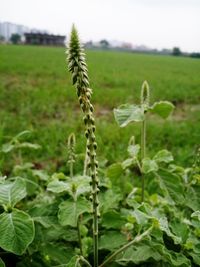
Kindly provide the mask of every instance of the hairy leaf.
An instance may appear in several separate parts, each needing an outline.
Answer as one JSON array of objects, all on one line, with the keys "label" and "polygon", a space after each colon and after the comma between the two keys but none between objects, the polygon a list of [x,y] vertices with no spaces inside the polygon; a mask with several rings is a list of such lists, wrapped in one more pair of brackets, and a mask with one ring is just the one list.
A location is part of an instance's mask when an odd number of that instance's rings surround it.
[{"label": "hairy leaf", "polygon": [[18,255],[22,255],[25,251],[29,244],[33,241],[34,235],[34,224],[32,218],[26,213],[15,209],[10,213],[5,213],[5,212],[0,215],[0,247],[6,250]]},{"label": "hairy leaf", "polygon": [[164,150],[159,151],[154,157],[153,159],[158,162],[161,162],[168,163],[174,160],[172,154],[172,153],[167,150],[164,149]]},{"label": "hairy leaf", "polygon": [[152,172],[156,172],[158,170],[158,166],[155,160],[151,160],[150,158],[144,158],[142,161],[142,172],[146,174]]},{"label": "hairy leaf", "polygon": [[91,204],[86,199],[82,198],[81,198],[76,201],[69,199],[63,202],[59,205],[59,209],[58,216],[59,221],[63,226],[68,225],[75,227],[77,226],[77,222],[79,215],[80,215],[86,212],[91,212]]},{"label": "hairy leaf", "polygon": [[106,234],[101,236],[100,239],[99,245],[99,249],[106,249],[112,251],[128,242],[126,236],[118,231],[108,231],[110,232],[106,232]]},{"label": "hairy leaf", "polygon": [[150,111],[156,114],[165,119],[171,114],[174,109],[174,105],[170,102],[166,101],[162,101],[158,102],[155,102],[153,106],[150,109]]},{"label": "hairy leaf", "polygon": [[125,104],[123,105],[122,105],[116,109],[114,109],[114,113],[115,119],[119,125],[120,127],[124,127],[128,125],[131,122],[140,122],[144,120],[144,113],[142,109],[139,106],[135,105]]},{"label": "hairy leaf", "polygon": [[24,180],[19,178],[13,182],[9,182],[2,184],[0,184],[0,204],[8,205],[12,207],[13,207],[21,200],[26,196],[26,184]]}]

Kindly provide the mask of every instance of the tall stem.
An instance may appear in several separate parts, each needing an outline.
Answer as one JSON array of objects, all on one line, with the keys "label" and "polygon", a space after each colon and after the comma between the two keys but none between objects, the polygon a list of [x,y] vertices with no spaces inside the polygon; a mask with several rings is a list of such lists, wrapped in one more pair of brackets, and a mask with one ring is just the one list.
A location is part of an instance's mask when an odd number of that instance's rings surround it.
[{"label": "tall stem", "polygon": [[84,167],[83,174],[85,177],[88,173],[88,160],[87,147],[86,148],[85,156],[84,163]]},{"label": "tall stem", "polygon": [[80,226],[80,217],[79,215],[77,222],[77,230],[78,234],[79,246],[81,255],[83,256],[82,243],[81,237]]},{"label": "tall stem", "polygon": [[153,228],[152,225],[150,228],[145,231],[145,232],[140,235],[136,236],[133,240],[123,246],[117,250],[109,257],[98,267],[103,267],[110,262],[114,260],[116,256],[125,250],[129,247],[133,245],[134,243],[138,243],[139,242],[145,237],[149,235]]},{"label": "tall stem", "polygon": [[74,177],[73,176],[73,162],[70,162],[70,178]]},{"label": "tall stem", "polygon": [[[142,160],[145,158],[146,154],[146,117],[144,113],[144,119],[142,123],[141,130],[141,162],[142,164]],[[145,182],[145,176],[146,175],[142,174],[142,189],[141,202],[144,202],[144,198]]]}]

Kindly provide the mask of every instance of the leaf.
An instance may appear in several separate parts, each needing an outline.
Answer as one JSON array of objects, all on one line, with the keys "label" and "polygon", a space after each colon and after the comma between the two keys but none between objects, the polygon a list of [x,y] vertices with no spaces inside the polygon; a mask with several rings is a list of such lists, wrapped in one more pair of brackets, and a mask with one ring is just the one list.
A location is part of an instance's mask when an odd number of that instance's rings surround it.
[{"label": "leaf", "polygon": [[134,164],[134,159],[133,158],[129,158],[125,160],[122,162],[122,167],[124,170],[128,168]]},{"label": "leaf", "polygon": [[107,171],[106,176],[110,178],[113,184],[119,183],[121,175],[122,176],[124,172],[124,171],[122,167],[122,164],[120,163],[115,163],[111,165],[107,168]]},{"label": "leaf", "polygon": [[16,145],[15,144],[15,148],[19,149],[20,147],[20,149],[23,148],[33,149],[36,150],[41,148],[41,146],[40,145],[27,142],[22,142],[24,143],[20,143]]},{"label": "leaf", "polygon": [[173,204],[178,203],[183,204],[185,200],[184,197],[184,187],[182,182],[181,181],[179,176],[171,173],[167,171],[163,170],[161,171],[160,169],[157,176],[160,188],[162,189],[165,196],[169,198],[167,199],[170,200],[172,205]]},{"label": "leaf", "polygon": [[120,229],[126,222],[127,221],[123,218],[122,217],[120,213],[115,211],[110,211],[108,212],[104,214],[103,213],[102,222],[102,226],[103,226],[108,229]]},{"label": "leaf", "polygon": [[140,145],[136,144],[137,145],[129,145],[128,147],[128,151],[129,155],[133,157],[133,158],[137,157],[140,150]]},{"label": "leaf", "polygon": [[181,239],[181,238],[174,235],[169,228],[168,222],[166,217],[162,217],[164,218],[160,218],[159,221],[159,226],[160,230],[164,232],[170,237],[173,239],[175,244],[180,244],[182,240]]},{"label": "leaf", "polygon": [[66,181],[60,181],[56,179],[49,183],[47,189],[48,190],[52,192],[57,193],[68,192],[71,196],[76,198],[83,194],[88,193],[91,191],[90,183],[91,179],[89,176],[76,176],[72,178],[68,178],[68,180]]},{"label": "leaf", "polygon": [[32,218],[26,213],[15,209],[10,213],[5,213],[5,212],[0,215],[0,247],[5,250],[13,253],[18,255],[22,255],[25,251],[29,244],[33,241],[35,232],[34,228],[34,224]]},{"label": "leaf", "polygon": [[196,186],[192,186],[187,189],[186,195],[186,199],[185,204],[195,212],[195,211],[199,210],[200,204],[200,186],[194,185]]},{"label": "leaf", "polygon": [[70,199],[61,203],[59,206],[58,218],[61,225],[66,226],[64,225],[69,225],[75,227],[77,226],[77,222],[79,215],[80,215],[86,212],[91,212],[91,205],[87,200],[83,198],[80,198],[76,201],[74,201]]},{"label": "leaf", "polygon": [[172,157],[172,153],[167,150],[164,149],[164,150],[159,151],[154,157],[153,159],[157,162],[161,162],[168,163],[174,160],[173,155]]},{"label": "leaf", "polygon": [[2,147],[1,151],[4,153],[8,153],[14,149],[16,147],[14,145],[9,142],[10,143],[3,144]]},{"label": "leaf", "polygon": [[79,262],[80,262],[80,257],[79,256],[75,256],[71,258],[70,262],[66,265],[62,266],[65,267],[81,267],[81,266]]},{"label": "leaf", "polygon": [[99,245],[99,249],[106,249],[112,251],[127,243],[127,239],[125,235],[117,231],[108,231],[110,232],[106,232],[106,234],[101,236],[100,238]]},{"label": "leaf", "polygon": [[116,192],[111,189],[108,190],[104,192],[100,192],[99,199],[100,205],[100,209],[101,213],[105,213],[110,210],[115,209],[119,208],[118,207],[119,202],[122,200],[122,195],[117,192]]},{"label": "leaf", "polygon": [[150,109],[150,111],[156,114],[165,119],[171,114],[175,107],[174,106],[171,102],[165,101],[161,101],[159,102],[155,102],[153,106]]},{"label": "leaf", "polygon": [[6,267],[2,259],[0,257],[0,267]]},{"label": "leaf", "polygon": [[12,207],[13,207],[22,199],[26,196],[26,184],[24,180],[19,178],[14,181],[16,182],[11,182],[3,184],[0,184],[0,204],[8,205]]},{"label": "leaf", "polygon": [[191,215],[192,218],[196,217],[200,222],[200,210],[196,210],[198,211],[193,212]]},{"label": "leaf", "polygon": [[114,109],[114,116],[116,121],[119,125],[120,127],[124,127],[128,125],[131,122],[140,122],[144,120],[144,113],[142,109],[139,106],[135,105],[125,104],[123,105],[122,105],[116,109]]},{"label": "leaf", "polygon": [[150,158],[144,158],[142,161],[142,172],[146,174],[152,172],[154,172],[158,171],[158,166],[155,160],[151,160]]}]

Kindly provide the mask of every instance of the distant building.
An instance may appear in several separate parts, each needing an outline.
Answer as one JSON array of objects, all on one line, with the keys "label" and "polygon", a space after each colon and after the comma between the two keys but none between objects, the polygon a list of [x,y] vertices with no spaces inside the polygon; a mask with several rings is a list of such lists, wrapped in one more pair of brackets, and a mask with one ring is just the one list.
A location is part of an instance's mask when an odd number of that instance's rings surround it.
[{"label": "distant building", "polygon": [[55,35],[44,33],[26,33],[24,34],[25,38],[25,44],[44,45],[62,46],[64,45],[65,37],[66,36],[59,35]]},{"label": "distant building", "polygon": [[20,25],[8,22],[4,22],[0,23],[0,36],[4,37],[4,40],[7,42],[9,42],[12,35],[13,34],[20,34],[18,35],[23,36],[24,33],[29,31],[29,28],[22,25]]}]

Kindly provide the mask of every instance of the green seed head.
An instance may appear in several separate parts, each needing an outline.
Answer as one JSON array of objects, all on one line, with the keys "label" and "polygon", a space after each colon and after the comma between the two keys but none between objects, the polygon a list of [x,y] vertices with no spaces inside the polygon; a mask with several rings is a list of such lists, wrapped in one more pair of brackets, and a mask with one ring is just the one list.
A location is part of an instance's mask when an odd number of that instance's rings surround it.
[{"label": "green seed head", "polygon": [[150,91],[149,86],[147,82],[148,81],[144,81],[142,85],[141,92],[141,107],[142,105],[145,111],[149,108],[150,100]]}]

